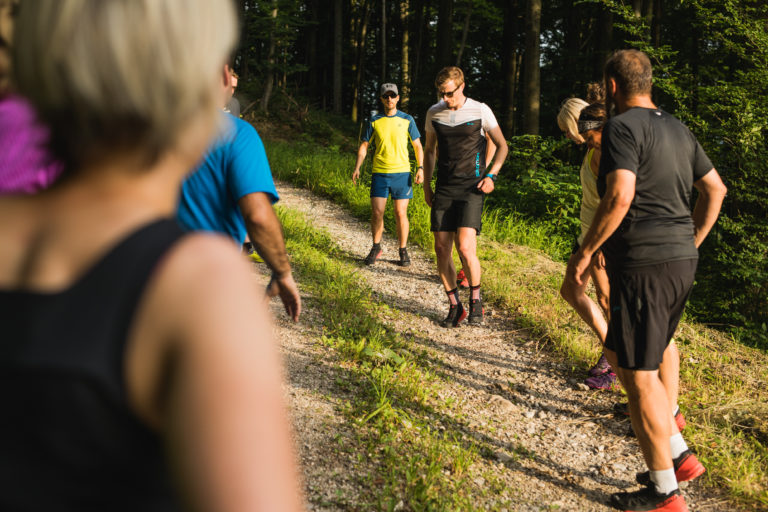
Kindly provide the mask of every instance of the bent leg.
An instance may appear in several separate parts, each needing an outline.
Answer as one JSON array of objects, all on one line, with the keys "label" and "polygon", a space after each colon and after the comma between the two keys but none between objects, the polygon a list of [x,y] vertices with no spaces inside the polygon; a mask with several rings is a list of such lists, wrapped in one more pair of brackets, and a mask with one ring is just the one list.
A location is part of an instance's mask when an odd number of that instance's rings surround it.
[{"label": "bent leg", "polygon": [[676,434],[678,429],[674,419],[674,414],[678,399],[679,389],[679,354],[677,346],[675,342],[671,341],[664,352],[662,362],[659,368],[659,377],[665,389],[670,410],[669,413],[674,428],[672,432]]},{"label": "bent leg", "polygon": [[602,267],[595,261],[590,268],[590,272],[595,288],[598,304],[602,310],[605,317],[610,322],[610,307],[609,303],[610,295],[610,287],[607,273],[604,267]]},{"label": "bent leg", "polygon": [[586,290],[589,280],[587,277],[580,286],[565,279],[560,290],[561,295],[574,309],[585,322],[595,333],[598,337],[601,344],[605,343],[608,325],[600,309],[586,294]]}]

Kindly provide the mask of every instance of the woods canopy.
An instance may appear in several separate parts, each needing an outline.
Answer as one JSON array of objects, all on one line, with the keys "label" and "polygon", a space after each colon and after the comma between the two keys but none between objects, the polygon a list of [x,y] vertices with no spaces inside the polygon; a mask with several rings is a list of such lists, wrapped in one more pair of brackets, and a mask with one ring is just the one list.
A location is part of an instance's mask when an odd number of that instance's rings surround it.
[{"label": "woods canopy", "polygon": [[[768,7],[762,0],[238,0],[242,20],[241,44],[234,64],[243,79],[251,84],[260,100],[255,105],[266,113],[275,89],[303,108],[329,110],[359,123],[378,107],[375,89],[385,81],[398,83],[401,92],[400,108],[414,116],[421,130],[426,109],[436,101],[434,74],[446,64],[463,67],[467,80],[466,94],[490,105],[515,151],[503,174],[510,191],[528,175],[545,176],[565,169],[578,185],[578,174],[572,169],[580,159],[579,151],[568,144],[544,143],[542,138],[562,137],[554,120],[559,106],[566,97],[583,97],[588,83],[601,80],[605,58],[616,48],[639,48],[650,56],[654,67],[654,100],[660,107],[686,122],[705,148],[730,190],[719,223],[703,246],[690,310],[700,321],[732,329],[742,340],[768,348],[768,150],[764,142],[768,117]],[[534,217],[539,210],[552,213],[548,200],[574,202],[573,186],[549,189],[540,204],[519,204],[514,193],[499,203]],[[567,221],[556,224],[566,237],[575,228]],[[514,161],[514,154],[528,154],[532,158]],[[530,155],[533,148],[546,154]]]}]

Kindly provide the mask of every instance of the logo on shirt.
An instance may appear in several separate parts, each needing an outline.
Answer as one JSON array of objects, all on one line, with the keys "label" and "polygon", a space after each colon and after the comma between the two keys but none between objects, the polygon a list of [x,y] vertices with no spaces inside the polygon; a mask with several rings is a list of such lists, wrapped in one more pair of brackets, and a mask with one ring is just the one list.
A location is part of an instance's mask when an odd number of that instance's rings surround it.
[{"label": "logo on shirt", "polygon": [[471,126],[475,125],[474,124],[473,122],[467,122],[466,125]]}]

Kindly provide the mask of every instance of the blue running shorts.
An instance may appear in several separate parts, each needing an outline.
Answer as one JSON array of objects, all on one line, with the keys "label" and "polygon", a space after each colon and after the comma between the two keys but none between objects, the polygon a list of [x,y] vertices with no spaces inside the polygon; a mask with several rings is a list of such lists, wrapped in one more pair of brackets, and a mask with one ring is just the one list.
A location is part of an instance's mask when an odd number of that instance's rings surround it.
[{"label": "blue running shorts", "polygon": [[413,198],[412,179],[410,171],[403,173],[373,173],[371,182],[370,197],[381,197],[386,198],[391,195],[392,200],[409,199]]}]

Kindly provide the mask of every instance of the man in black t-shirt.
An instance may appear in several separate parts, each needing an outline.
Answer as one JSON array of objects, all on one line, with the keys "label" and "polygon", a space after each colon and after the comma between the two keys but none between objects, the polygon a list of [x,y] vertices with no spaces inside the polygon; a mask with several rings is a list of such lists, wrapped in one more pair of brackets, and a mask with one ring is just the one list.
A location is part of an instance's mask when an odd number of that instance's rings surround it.
[{"label": "man in black t-shirt", "polygon": [[[632,424],[649,470],[637,475],[638,482],[646,485],[641,491],[614,494],[611,498],[612,505],[623,510],[687,510],[677,482],[691,480],[706,470],[687,447],[680,433],[684,424],[681,414],[675,415],[678,385],[679,355],[671,340],[693,283],[699,247],[716,221],[726,190],[717,172],[693,135],[680,121],[655,106],[651,98],[651,66],[647,56],[637,50],[621,50],[606,63],[605,76],[608,99],[615,105],[618,115],[610,119],[603,129],[598,187],[602,198],[595,219],[580,248],[569,261],[567,278],[579,284],[584,279],[592,256],[601,246],[605,255],[611,290],[611,315],[605,353],[627,391]],[[700,192],[692,215],[689,207],[693,188]]]},{"label": "man in black t-shirt", "polygon": [[[456,327],[467,315],[459,298],[452,252],[455,241],[471,288],[468,324],[483,324],[483,310],[480,292],[481,267],[476,251],[476,238],[481,229],[481,219],[484,196],[494,191],[494,183],[508,152],[507,144],[495,117],[488,106],[464,95],[464,74],[458,67],[451,66],[442,69],[437,75],[435,83],[441,101],[428,109],[425,122],[424,189],[425,199],[431,210],[431,230],[434,236],[438,271],[449,300],[449,313],[440,324],[445,327]],[[487,145],[486,134],[497,148],[491,169],[486,170]],[[434,193],[431,184],[437,153],[437,179]]]}]

